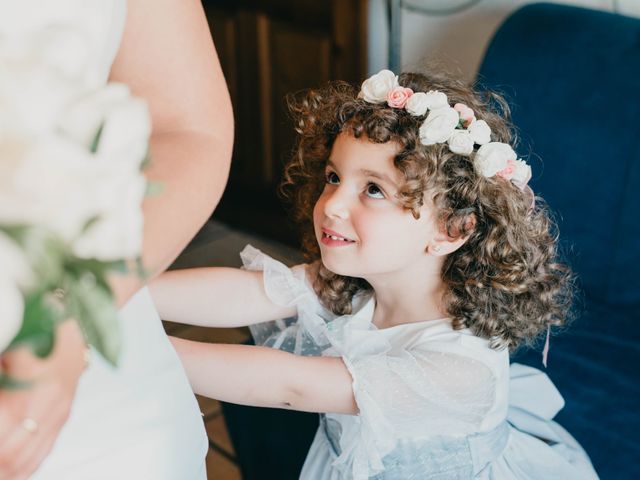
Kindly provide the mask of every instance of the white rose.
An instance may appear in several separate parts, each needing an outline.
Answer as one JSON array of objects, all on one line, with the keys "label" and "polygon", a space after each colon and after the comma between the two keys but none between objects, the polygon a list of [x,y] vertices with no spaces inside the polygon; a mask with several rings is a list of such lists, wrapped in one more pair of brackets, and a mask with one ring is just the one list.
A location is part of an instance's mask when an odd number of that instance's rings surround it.
[{"label": "white rose", "polygon": [[360,95],[364,100],[370,103],[382,103],[386,101],[388,92],[398,86],[398,80],[396,75],[389,70],[382,70],[365,80],[362,84],[361,88]]},{"label": "white rose", "polygon": [[417,116],[421,116],[427,113],[428,107],[428,103],[427,94],[423,92],[417,92],[410,96],[405,105],[405,109],[412,115]]},{"label": "white rose", "polygon": [[146,156],[151,128],[150,118],[147,106],[143,100],[131,97],[128,87],[122,84],[112,83],[101,89],[90,93],[74,102],[59,122],[60,129],[66,135],[88,148],[92,145],[98,131],[102,128],[97,148],[96,155],[109,158],[113,161],[129,164],[132,168],[139,169],[142,161]]},{"label": "white rose", "polygon": [[532,175],[531,167],[523,160],[516,160],[513,165],[514,169],[511,180],[521,188],[523,188],[527,184],[530,179]]},{"label": "white rose", "polygon": [[75,254],[84,258],[95,258],[105,261],[115,260],[123,258],[134,258],[140,254],[142,244],[143,226],[143,218],[141,206],[146,190],[146,179],[141,173],[133,174],[125,168],[120,174],[116,168],[109,171],[105,170],[105,176],[101,184],[97,185],[93,195],[101,201],[100,218],[88,228],[74,243],[72,247]]},{"label": "white rose", "polygon": [[[50,137],[31,147],[25,146],[26,152],[19,162],[0,162],[0,224],[24,224],[41,226],[57,234],[67,242],[75,242],[88,220],[95,218],[100,218],[79,241],[78,253],[86,257],[96,256],[102,259],[111,259],[137,255],[141,246],[142,219],[141,206],[146,187],[146,181],[139,169],[133,169],[127,164],[110,161],[110,159],[90,156],[82,147],[65,139]],[[95,240],[95,246],[90,245]]]},{"label": "white rose", "polygon": [[60,71],[67,75],[82,75],[86,73],[92,47],[97,37],[92,35],[100,21],[95,12],[96,6],[88,3],[81,8],[67,0],[52,2],[37,0],[22,0],[18,2],[9,0],[0,0],[0,38],[0,56],[15,59],[31,59]]},{"label": "white rose", "polygon": [[106,167],[98,168],[94,159],[85,149],[74,143],[54,135],[44,135],[31,144],[14,137],[0,141],[0,156],[3,160],[0,164],[0,224],[23,224],[36,225],[48,228],[68,241],[76,237],[85,223],[101,211],[93,193],[104,180]]},{"label": "white rose", "polygon": [[119,162],[127,165],[136,170],[140,170],[143,161],[146,157],[149,146],[149,140],[151,132],[151,124],[150,117],[146,102],[136,98],[131,98],[118,104],[109,112],[98,146],[97,155],[108,159],[113,162]]},{"label": "white rose", "polygon": [[448,107],[450,106],[446,94],[438,91],[430,91],[426,93],[426,103],[429,110],[431,110]]},{"label": "white rose", "polygon": [[3,274],[0,272],[0,353],[4,351],[11,342],[21,327],[24,311],[24,301],[22,295],[16,286],[10,280],[3,278]]},{"label": "white rose", "polygon": [[473,151],[474,146],[474,142],[469,132],[465,130],[455,130],[451,136],[448,141],[449,149],[454,153],[466,156],[469,156]]},{"label": "white rose", "polygon": [[34,281],[33,272],[23,251],[12,239],[0,231],[0,262],[3,278],[7,279],[22,287],[27,287]]},{"label": "white rose", "polygon": [[0,131],[5,133],[12,132],[27,136],[35,136],[43,134],[52,130],[56,122],[69,103],[78,92],[79,84],[70,81],[52,69],[40,64],[21,63],[17,64],[0,62],[0,114]]},{"label": "white rose", "polygon": [[483,145],[490,142],[491,130],[487,123],[483,120],[476,120],[469,125],[468,130],[474,142],[479,145]]},{"label": "white rose", "polygon": [[459,121],[459,115],[452,107],[446,107],[433,110],[431,110],[419,130],[420,141],[424,145],[431,145],[446,142],[453,133]]},{"label": "white rose", "polygon": [[90,55],[90,47],[92,39],[85,31],[69,25],[59,26],[52,25],[37,32],[33,37],[33,48],[42,63],[51,68],[55,68],[62,74],[69,78],[78,77],[84,74],[89,65]]},{"label": "white rose", "polygon": [[506,168],[509,160],[516,160],[517,156],[511,146],[507,144],[499,142],[491,142],[481,146],[476,153],[474,159],[474,165],[477,172],[486,177],[491,177]]}]

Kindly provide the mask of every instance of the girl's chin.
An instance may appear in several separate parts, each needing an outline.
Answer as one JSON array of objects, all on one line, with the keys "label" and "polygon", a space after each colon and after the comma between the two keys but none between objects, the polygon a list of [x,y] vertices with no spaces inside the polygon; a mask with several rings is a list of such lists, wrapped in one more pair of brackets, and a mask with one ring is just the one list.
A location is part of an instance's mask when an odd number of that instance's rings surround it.
[{"label": "girl's chin", "polygon": [[352,277],[359,277],[353,269],[345,268],[344,262],[340,262],[324,257],[321,257],[322,264],[326,269],[335,274],[343,276]]}]

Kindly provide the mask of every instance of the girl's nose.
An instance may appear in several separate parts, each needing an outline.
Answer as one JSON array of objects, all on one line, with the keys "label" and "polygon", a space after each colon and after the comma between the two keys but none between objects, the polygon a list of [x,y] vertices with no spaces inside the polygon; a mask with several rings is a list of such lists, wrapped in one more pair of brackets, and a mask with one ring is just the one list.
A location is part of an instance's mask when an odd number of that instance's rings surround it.
[{"label": "girl's nose", "polygon": [[324,212],[327,217],[331,217],[345,219],[349,217],[349,201],[347,193],[343,188],[338,187],[329,192],[325,192]]}]

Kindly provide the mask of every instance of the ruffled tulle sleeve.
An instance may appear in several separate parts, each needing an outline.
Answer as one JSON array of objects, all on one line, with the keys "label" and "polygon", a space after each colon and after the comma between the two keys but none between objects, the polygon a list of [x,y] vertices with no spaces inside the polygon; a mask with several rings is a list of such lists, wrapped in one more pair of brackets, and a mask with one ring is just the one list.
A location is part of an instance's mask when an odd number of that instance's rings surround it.
[{"label": "ruffled tulle sleeve", "polygon": [[[352,376],[354,393],[359,410],[359,422],[353,425],[350,431],[343,431],[340,441],[341,453],[334,465],[354,479],[366,479],[385,470],[383,459],[396,448],[401,438],[420,438],[426,435],[465,435],[477,431],[494,402],[496,387],[496,377],[487,365],[467,354],[464,348],[433,342],[417,343],[399,348],[378,331],[359,330],[357,322],[339,330],[340,334],[329,334],[334,349],[341,354]],[[425,458],[425,465],[432,462],[433,458]],[[448,455],[434,450],[434,455]]]},{"label": "ruffled tulle sleeve", "polygon": [[290,268],[248,244],[240,254],[245,269],[255,271],[262,271],[265,291],[270,300],[281,306],[296,306],[298,314],[294,317],[251,325],[250,329],[256,345],[263,345],[287,351],[301,355],[319,355],[330,346],[326,333],[326,325],[331,316],[319,303],[314,291],[307,281],[307,273],[308,265],[302,264]]}]

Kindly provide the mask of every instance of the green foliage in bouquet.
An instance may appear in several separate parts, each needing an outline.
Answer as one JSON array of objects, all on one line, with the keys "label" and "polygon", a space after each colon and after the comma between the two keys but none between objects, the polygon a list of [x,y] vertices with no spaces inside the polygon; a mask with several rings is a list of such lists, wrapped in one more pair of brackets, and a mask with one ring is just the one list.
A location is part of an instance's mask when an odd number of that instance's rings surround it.
[{"label": "green foliage in bouquet", "polygon": [[[7,350],[25,346],[42,358],[52,354],[58,325],[69,319],[77,320],[86,341],[108,362],[116,367],[119,358],[121,337],[115,301],[107,277],[118,272],[128,273],[131,260],[137,258],[136,271],[142,277],[146,276],[140,264],[143,228],[142,203],[145,195],[160,193],[160,185],[147,183],[143,170],[149,161],[150,114],[144,100],[133,97],[127,85],[115,83],[97,85],[86,83],[83,74],[89,58],[81,55],[84,37],[69,37],[68,33],[76,27],[67,25],[46,25],[46,36],[37,28],[27,36],[0,30],[0,105],[0,210],[0,356]],[[51,62],[50,52],[68,50],[70,38],[77,43],[68,62]],[[2,374],[0,362],[0,388],[19,385]]]},{"label": "green foliage in bouquet", "polygon": [[[113,293],[107,282],[108,275],[112,273],[126,273],[129,269],[123,260],[107,261],[80,258],[74,255],[63,241],[42,228],[17,226],[8,227],[4,226],[0,230],[23,248],[39,282],[26,293],[22,326],[8,348],[27,346],[39,357],[44,358],[50,354],[55,344],[55,333],[58,325],[69,318],[77,321],[88,345],[93,346],[111,365],[116,366],[120,351],[120,333]],[[138,260],[137,273],[142,276],[146,275]]]}]

